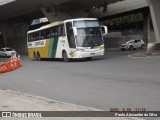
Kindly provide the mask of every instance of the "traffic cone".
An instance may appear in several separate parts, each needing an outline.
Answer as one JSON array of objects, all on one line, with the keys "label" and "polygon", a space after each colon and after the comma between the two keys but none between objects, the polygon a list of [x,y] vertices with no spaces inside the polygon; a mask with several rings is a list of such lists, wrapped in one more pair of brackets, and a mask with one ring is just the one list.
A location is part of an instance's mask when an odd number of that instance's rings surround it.
[{"label": "traffic cone", "polygon": [[0,64],[0,73],[2,73],[2,64]]},{"label": "traffic cone", "polygon": [[8,72],[11,71],[12,71],[12,69],[10,61],[8,61],[5,63],[7,68]]},{"label": "traffic cone", "polygon": [[20,59],[20,55],[17,55],[15,54],[11,56],[9,60],[2,64],[0,64],[0,73],[3,73],[8,72],[20,67],[21,65]]},{"label": "traffic cone", "polygon": [[6,66],[3,64],[2,69],[2,73],[7,72],[8,71]]}]

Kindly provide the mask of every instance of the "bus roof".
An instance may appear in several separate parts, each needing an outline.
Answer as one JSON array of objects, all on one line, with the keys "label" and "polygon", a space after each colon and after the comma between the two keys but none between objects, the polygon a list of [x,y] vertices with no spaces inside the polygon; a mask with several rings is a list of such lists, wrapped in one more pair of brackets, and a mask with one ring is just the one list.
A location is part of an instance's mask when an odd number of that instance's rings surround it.
[{"label": "bus roof", "polygon": [[70,19],[63,21],[54,22],[43,26],[37,29],[28,31],[27,33],[31,33],[34,32],[48,28],[62,24],[66,22],[72,21],[76,21],[87,20],[99,20],[96,18],[78,18],[74,19]]},{"label": "bus roof", "polygon": [[54,26],[59,25],[63,23],[62,21],[59,21],[55,22],[45,25],[39,28],[43,29],[44,27],[44,29],[47,28]]},{"label": "bus roof", "polygon": [[63,21],[65,22],[74,21],[87,20],[99,20],[96,18],[78,18],[74,19],[70,19]]},{"label": "bus roof", "polygon": [[56,21],[58,22],[54,22],[43,26],[37,29],[28,31],[27,33],[31,33],[34,32],[48,28],[59,25],[63,23],[62,21]]}]

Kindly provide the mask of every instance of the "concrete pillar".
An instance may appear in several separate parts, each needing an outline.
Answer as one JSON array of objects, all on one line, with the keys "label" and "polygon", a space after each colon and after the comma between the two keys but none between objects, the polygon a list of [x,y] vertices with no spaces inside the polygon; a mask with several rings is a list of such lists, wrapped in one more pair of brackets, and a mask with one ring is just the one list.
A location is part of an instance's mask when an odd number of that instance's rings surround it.
[{"label": "concrete pillar", "polygon": [[1,22],[0,25],[0,30],[2,33],[2,37],[4,45],[4,47],[8,46],[8,38],[12,36],[13,35],[12,32],[11,28],[8,24],[7,26],[7,23]]},{"label": "concrete pillar", "polygon": [[16,47],[17,52],[21,54],[27,54],[28,53],[27,44],[27,32],[29,28],[30,25],[27,23],[28,24],[24,23],[18,23],[18,25],[17,23],[15,27],[14,25],[14,37],[10,39],[9,44],[14,46],[15,47]]},{"label": "concrete pillar", "polygon": [[27,54],[27,44],[26,46],[27,40],[27,35],[26,35],[29,28],[29,24],[21,23],[8,23],[2,22],[4,23],[0,23],[0,32],[1,30],[3,34],[3,38],[5,46],[6,47],[11,47],[17,51],[18,53],[23,54]]},{"label": "concrete pillar", "polygon": [[155,47],[159,45],[156,44],[160,44],[160,14],[159,13],[160,9],[159,4],[160,6],[160,0],[147,0],[147,2],[148,2],[151,14],[151,16],[153,24],[155,34],[156,42],[152,43],[152,42],[148,44],[148,52],[151,48],[153,51]]},{"label": "concrete pillar", "polygon": [[150,20],[149,16],[150,18],[149,11],[149,10],[144,9],[143,14],[143,23],[144,29],[143,27],[144,34],[143,35],[143,39],[146,44],[147,45],[149,41],[150,35],[149,36],[150,32],[150,27],[149,18]]},{"label": "concrete pillar", "polygon": [[0,48],[5,47],[3,36],[2,32],[0,32]]}]

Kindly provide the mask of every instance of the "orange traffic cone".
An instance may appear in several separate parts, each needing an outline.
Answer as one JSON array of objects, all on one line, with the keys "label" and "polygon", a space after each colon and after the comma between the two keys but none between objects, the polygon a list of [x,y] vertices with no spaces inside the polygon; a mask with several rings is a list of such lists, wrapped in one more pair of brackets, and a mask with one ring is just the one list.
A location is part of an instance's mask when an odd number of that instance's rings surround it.
[{"label": "orange traffic cone", "polygon": [[8,72],[7,69],[7,68],[3,63],[2,69],[2,73],[7,72]]},{"label": "orange traffic cone", "polygon": [[5,63],[8,71],[12,71],[12,69],[10,61],[8,61]]}]

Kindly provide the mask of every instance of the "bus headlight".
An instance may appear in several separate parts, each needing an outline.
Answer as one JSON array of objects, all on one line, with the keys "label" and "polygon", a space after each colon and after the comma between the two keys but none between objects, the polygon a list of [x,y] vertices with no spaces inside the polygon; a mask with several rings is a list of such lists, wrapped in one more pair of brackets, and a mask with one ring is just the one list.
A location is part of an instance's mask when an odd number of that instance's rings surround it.
[{"label": "bus headlight", "polygon": [[104,48],[104,46],[102,46],[101,45],[100,50],[103,50]]},{"label": "bus headlight", "polygon": [[80,51],[83,52],[86,51],[82,48],[77,48],[76,51]]}]

